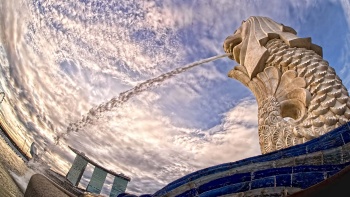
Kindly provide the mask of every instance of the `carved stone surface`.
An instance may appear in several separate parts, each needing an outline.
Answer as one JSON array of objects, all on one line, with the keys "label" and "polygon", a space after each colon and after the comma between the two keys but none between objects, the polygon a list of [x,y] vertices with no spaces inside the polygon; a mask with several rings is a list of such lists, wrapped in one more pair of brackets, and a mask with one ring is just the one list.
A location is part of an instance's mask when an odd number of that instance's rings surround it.
[{"label": "carved stone surface", "polygon": [[250,17],[247,21],[243,21],[241,27],[224,41],[224,50],[231,54],[230,58],[235,60],[240,64],[228,73],[229,77],[237,79],[250,89],[255,96],[258,104],[259,138],[260,147],[263,154],[302,143],[318,137],[349,121],[350,117],[350,102],[348,92],[341,80],[336,74],[334,69],[322,57],[322,48],[311,43],[311,38],[298,38],[294,29],[275,22],[267,17]]}]

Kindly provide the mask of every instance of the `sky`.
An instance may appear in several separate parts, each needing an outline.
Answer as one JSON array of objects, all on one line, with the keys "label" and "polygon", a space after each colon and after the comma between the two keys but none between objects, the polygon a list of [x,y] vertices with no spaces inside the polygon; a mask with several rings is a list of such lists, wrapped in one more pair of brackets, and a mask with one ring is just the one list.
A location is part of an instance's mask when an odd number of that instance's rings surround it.
[{"label": "sky", "polygon": [[[265,16],[295,29],[300,37],[311,37],[314,43],[323,47],[324,57],[336,71],[348,89],[350,84],[350,2],[346,0],[272,0],[268,1],[258,0],[207,0],[201,1],[179,0],[63,0],[19,0],[9,1],[1,0],[0,5],[0,88],[7,95],[0,109],[6,116],[11,125],[27,139],[36,143],[42,158],[54,169],[66,175],[75,156],[68,148],[68,144],[79,150],[108,169],[125,174],[131,178],[127,191],[134,194],[153,193],[172,181],[196,170],[261,154],[258,141],[257,122],[257,105],[254,97],[249,90],[237,81],[227,77],[228,71],[238,64],[226,57],[191,69],[166,80],[134,96],[122,104],[110,107],[84,125],[76,132],[66,132],[69,126],[82,120],[91,110],[109,103],[120,94],[145,81],[195,61],[223,54],[223,41],[230,35],[250,16]],[[80,185],[85,188],[94,168],[89,164]],[[108,176],[102,193],[109,194],[113,177]]]}]

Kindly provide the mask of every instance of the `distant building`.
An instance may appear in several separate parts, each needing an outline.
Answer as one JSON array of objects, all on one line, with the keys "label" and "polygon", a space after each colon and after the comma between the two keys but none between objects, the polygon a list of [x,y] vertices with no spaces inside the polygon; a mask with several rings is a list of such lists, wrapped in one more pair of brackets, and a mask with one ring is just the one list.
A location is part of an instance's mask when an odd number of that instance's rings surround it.
[{"label": "distant building", "polygon": [[33,159],[34,158],[38,156],[38,154],[37,149],[34,142],[31,144],[30,151],[30,153]]},{"label": "distant building", "polygon": [[110,170],[108,170],[90,159],[83,153],[78,151],[70,146],[69,147],[72,151],[77,154],[77,155],[69,171],[66,176],[66,179],[74,186],[78,186],[82,176],[88,163],[92,164],[95,168],[89,183],[86,189],[86,191],[97,194],[100,194],[104,184],[107,174],[110,174],[114,176],[114,180],[110,194],[110,197],[115,197],[121,193],[125,192],[127,185],[130,180],[130,178],[122,174],[118,174]]}]

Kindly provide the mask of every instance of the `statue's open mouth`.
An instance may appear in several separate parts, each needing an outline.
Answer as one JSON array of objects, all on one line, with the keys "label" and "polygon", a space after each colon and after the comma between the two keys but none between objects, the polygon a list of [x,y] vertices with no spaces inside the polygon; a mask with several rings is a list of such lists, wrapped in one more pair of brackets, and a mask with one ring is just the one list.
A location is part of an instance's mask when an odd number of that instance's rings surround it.
[{"label": "statue's open mouth", "polygon": [[242,40],[241,36],[236,32],[235,34],[227,37],[224,42],[224,51],[227,53],[232,54],[228,57],[231,59],[236,60],[239,64],[239,59],[240,48]]}]

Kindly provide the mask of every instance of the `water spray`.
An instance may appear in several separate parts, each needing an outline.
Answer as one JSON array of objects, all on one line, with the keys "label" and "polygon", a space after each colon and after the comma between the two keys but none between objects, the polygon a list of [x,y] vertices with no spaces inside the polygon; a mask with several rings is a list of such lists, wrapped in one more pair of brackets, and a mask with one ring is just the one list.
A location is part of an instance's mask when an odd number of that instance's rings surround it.
[{"label": "water spray", "polygon": [[67,135],[72,131],[78,132],[82,128],[86,125],[93,122],[93,118],[99,115],[104,112],[109,111],[114,108],[120,106],[127,101],[132,97],[155,86],[160,82],[162,82],[176,75],[188,70],[193,67],[219,59],[225,57],[232,55],[230,53],[223,54],[204,59],[191,63],[166,73],[162,74],[157,77],[147,80],[137,85],[131,89],[124,92],[120,93],[118,97],[113,97],[110,101],[101,104],[97,107],[90,109],[87,115],[83,117],[81,121],[74,123],[70,123],[65,133],[58,134],[55,138],[55,144],[58,144],[61,138]]}]

